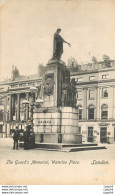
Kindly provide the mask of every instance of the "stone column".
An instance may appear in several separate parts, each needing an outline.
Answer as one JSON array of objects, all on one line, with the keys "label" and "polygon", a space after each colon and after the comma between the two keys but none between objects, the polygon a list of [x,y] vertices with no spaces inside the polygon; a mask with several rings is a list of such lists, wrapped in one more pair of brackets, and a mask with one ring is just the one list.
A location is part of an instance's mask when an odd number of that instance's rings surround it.
[{"label": "stone column", "polygon": [[113,93],[112,100],[113,98],[112,105],[112,119],[114,119],[114,86],[112,86]]},{"label": "stone column", "polygon": [[95,100],[96,100],[95,113],[94,118],[97,119],[97,110],[98,112],[97,108],[98,96],[98,87],[95,87]]},{"label": "stone column", "polygon": [[[29,120],[29,105],[25,105],[26,107],[26,111],[25,109],[26,113],[26,120]],[[26,100],[30,101],[29,100],[29,93],[26,93]]]},{"label": "stone column", "polygon": [[6,135],[7,129],[7,124],[4,124],[3,127],[3,138],[7,138],[6,137],[7,133]]},{"label": "stone column", "polygon": [[12,95],[12,117],[15,116],[15,95]]},{"label": "stone column", "polygon": [[12,121],[12,96],[10,94],[9,99],[9,121]]},{"label": "stone column", "polygon": [[98,120],[101,119],[100,111],[101,113],[100,106],[100,96],[101,90],[100,92],[101,88],[98,87],[97,90],[97,97],[96,95],[97,102],[96,100],[97,106],[97,116],[96,116]]},{"label": "stone column", "polygon": [[20,118],[20,94],[17,94],[17,119],[19,122]]},{"label": "stone column", "polygon": [[83,91],[83,119],[86,120],[87,120],[87,89],[84,88]]},{"label": "stone column", "polygon": [[7,137],[10,137],[10,124],[7,124]]},{"label": "stone column", "polygon": [[4,109],[3,122],[5,123],[7,119],[6,118],[7,106],[7,97],[5,97],[4,100]]},{"label": "stone column", "polygon": [[113,86],[110,86],[108,89],[108,94],[109,92],[108,97],[109,97],[108,102],[108,119],[112,120],[113,118],[113,101],[114,97],[113,90]]},{"label": "stone column", "polygon": [[4,108],[3,121],[3,138],[6,138],[6,132],[7,128],[5,127],[7,127],[6,123],[7,119],[6,116],[7,118],[7,112],[6,114],[7,110],[7,97],[5,97],[4,100]]}]

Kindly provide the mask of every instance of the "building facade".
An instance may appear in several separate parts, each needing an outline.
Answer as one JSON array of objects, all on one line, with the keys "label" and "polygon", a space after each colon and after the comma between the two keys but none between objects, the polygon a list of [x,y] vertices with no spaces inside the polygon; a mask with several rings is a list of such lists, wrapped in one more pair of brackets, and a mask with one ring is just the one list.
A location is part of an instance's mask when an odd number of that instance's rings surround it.
[{"label": "building facade", "polygon": [[75,78],[77,85],[76,83],[77,91],[76,96],[77,102],[77,106],[79,109],[79,126],[81,130],[82,134],[82,138],[83,142],[92,142],[111,143],[115,142],[115,75],[115,61],[111,61],[110,60],[109,65],[102,61],[103,62],[93,63],[94,62],[81,66],[81,69],[77,72],[75,72],[71,73],[71,78]]},{"label": "building facade", "polygon": [[30,104],[23,103],[25,100],[31,102],[31,103],[35,102],[38,97],[40,97],[41,93],[41,77],[40,79],[38,73],[37,75],[31,76],[20,76],[18,75],[17,77],[13,76],[13,79],[3,82],[0,83],[0,137],[11,137],[12,135],[13,130],[15,130],[17,124],[18,126],[20,131],[24,130],[26,124],[32,122],[31,113],[31,106],[28,105]]},{"label": "building facade", "polygon": [[[105,61],[98,62],[94,61],[90,63],[79,66],[79,69],[77,66],[77,70],[73,68],[71,71],[71,79],[74,78],[76,82],[77,93],[76,94],[76,105],[79,110],[79,130],[81,130],[82,136],[82,142],[105,143],[115,143],[115,77],[114,79],[115,71],[115,61],[109,60],[109,63]],[[20,77],[18,73],[17,79],[13,74],[13,79],[5,82],[1,82],[0,85],[0,137],[10,137],[14,129],[15,131],[15,126],[18,125],[20,130],[25,130],[25,124],[32,121],[31,114],[31,108],[28,104],[24,104],[24,100],[28,100],[30,103],[36,101],[36,99],[42,97],[41,82],[42,80],[39,74],[31,76],[21,76]]]}]

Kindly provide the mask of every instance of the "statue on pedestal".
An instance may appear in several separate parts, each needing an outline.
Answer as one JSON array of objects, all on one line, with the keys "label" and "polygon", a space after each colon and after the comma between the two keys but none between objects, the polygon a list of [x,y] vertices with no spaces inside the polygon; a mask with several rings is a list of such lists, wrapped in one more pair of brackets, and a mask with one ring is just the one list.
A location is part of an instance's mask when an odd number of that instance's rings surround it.
[{"label": "statue on pedestal", "polygon": [[71,45],[71,44],[65,41],[59,34],[61,30],[62,29],[58,28],[54,35],[53,50],[53,55],[52,60],[60,60],[61,56],[63,53],[63,43],[67,43],[70,47]]},{"label": "statue on pedestal", "polygon": [[68,107],[68,106],[72,107],[76,107],[76,83],[74,78],[70,81],[72,82],[68,82],[68,77],[65,78],[65,83],[62,84],[62,106],[64,107]]}]

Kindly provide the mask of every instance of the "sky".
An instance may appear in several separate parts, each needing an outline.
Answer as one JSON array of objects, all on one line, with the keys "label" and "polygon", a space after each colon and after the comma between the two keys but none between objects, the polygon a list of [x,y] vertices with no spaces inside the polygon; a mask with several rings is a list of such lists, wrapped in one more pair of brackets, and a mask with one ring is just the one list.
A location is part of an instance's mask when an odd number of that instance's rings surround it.
[{"label": "sky", "polygon": [[11,71],[13,65],[17,66],[21,75],[29,75],[37,73],[37,67],[39,63],[47,64],[48,60],[50,60],[52,56],[53,44],[53,36],[57,28],[61,28],[62,30],[60,34],[65,40],[71,43],[71,48],[66,44],[64,44],[64,52],[61,59],[67,63],[68,60],[71,56],[75,58],[80,64],[90,60],[94,55],[98,60],[102,59],[103,54],[107,54],[111,59],[115,59],[115,1],[113,0],[56,0],[0,0],[0,81],[7,77],[11,78]]}]

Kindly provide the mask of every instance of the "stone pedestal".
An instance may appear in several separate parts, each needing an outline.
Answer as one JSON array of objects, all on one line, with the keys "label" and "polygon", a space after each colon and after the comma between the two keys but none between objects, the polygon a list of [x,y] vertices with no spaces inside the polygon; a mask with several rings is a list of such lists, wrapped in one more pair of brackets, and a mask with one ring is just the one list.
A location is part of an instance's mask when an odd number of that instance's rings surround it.
[{"label": "stone pedestal", "polygon": [[37,111],[34,114],[34,118],[33,123],[34,121],[35,142],[37,143],[41,143],[39,142],[46,143],[73,143],[77,144],[78,143],[82,143],[82,137],[80,133],[79,132],[78,121],[77,117],[78,119],[77,109],[70,107],[61,107],[56,110],[55,108],[50,109],[49,108],[47,113],[43,113],[43,108],[41,108]]},{"label": "stone pedestal", "polygon": [[74,80],[70,82],[70,73],[64,62],[55,60],[57,61],[50,61],[46,66],[44,69],[44,73],[42,81],[42,89],[43,93],[42,96],[43,102],[40,108],[35,108],[33,116],[33,120],[35,136],[35,143],[68,143],[66,144],[74,143],[72,144],[82,143],[82,137],[79,131],[78,122],[78,111],[76,107],[75,106],[76,102],[75,95],[76,89],[74,84],[75,84]]}]

